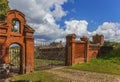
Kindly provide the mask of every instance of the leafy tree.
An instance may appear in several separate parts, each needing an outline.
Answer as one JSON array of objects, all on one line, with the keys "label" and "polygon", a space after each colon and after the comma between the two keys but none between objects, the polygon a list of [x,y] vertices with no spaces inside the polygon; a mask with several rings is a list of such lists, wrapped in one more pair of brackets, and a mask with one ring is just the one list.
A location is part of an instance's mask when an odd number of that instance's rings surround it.
[{"label": "leafy tree", "polygon": [[10,10],[8,3],[8,0],[0,0],[0,21],[2,21],[6,18],[5,17],[6,12]]}]

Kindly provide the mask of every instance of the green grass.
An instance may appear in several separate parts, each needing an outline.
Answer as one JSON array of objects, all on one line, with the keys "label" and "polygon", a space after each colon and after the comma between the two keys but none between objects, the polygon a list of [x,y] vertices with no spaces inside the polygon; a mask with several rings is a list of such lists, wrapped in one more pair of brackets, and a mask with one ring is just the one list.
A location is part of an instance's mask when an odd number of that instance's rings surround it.
[{"label": "green grass", "polygon": [[11,82],[31,82],[29,81],[36,82],[66,82],[66,79],[64,78],[59,77],[53,74],[48,73],[41,71],[37,71],[39,72],[35,72],[33,73],[27,74],[16,76],[11,78]]},{"label": "green grass", "polygon": [[67,68],[69,68],[81,70],[90,71],[95,72],[106,73],[115,74],[119,74],[120,76],[120,49],[115,49],[117,50],[114,50],[106,54],[101,55],[99,58],[95,59],[92,60],[86,63],[74,65]]},{"label": "green grass", "polygon": [[30,82],[28,81],[37,82],[66,82],[67,79],[66,78],[62,78],[53,74],[48,73],[43,71],[39,71],[39,70],[44,69],[44,70],[52,67],[50,66],[51,64],[54,65],[63,65],[64,63],[64,61],[52,60],[39,59],[35,59],[35,68],[36,72],[28,74],[21,75],[17,76],[11,78],[12,81],[13,79],[13,82],[28,82],[26,81]]}]

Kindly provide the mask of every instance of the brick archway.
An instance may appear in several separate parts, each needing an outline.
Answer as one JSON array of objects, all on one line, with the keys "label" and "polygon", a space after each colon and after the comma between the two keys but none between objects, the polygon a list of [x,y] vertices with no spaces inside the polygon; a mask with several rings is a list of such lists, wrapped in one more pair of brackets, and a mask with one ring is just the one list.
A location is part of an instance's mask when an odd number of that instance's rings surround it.
[{"label": "brick archway", "polygon": [[[22,49],[21,56],[21,71],[19,72],[24,73],[28,73],[33,71],[34,69],[34,38],[33,33],[34,35],[34,30],[28,25],[26,23],[25,15],[19,11],[17,10],[10,10],[6,15],[5,21],[0,22],[0,62],[3,63],[9,63],[10,61],[9,54],[8,50],[10,45],[13,43],[19,43],[17,44],[21,45]],[[18,29],[19,27],[19,31],[14,31]]]},{"label": "brick archway", "polygon": [[13,43],[9,45],[9,49],[8,50],[9,54],[9,58],[10,72],[13,73],[20,73],[22,70],[21,71],[22,67],[21,69],[22,65],[22,60],[21,62],[22,58],[22,46],[18,43]]}]

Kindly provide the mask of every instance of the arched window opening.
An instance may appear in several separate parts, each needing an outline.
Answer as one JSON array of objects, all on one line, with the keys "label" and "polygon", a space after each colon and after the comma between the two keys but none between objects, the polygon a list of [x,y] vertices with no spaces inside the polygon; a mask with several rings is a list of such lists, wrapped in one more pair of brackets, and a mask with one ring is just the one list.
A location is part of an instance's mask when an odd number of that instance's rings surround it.
[{"label": "arched window opening", "polygon": [[12,22],[12,32],[20,32],[20,21],[17,19],[13,19]]}]

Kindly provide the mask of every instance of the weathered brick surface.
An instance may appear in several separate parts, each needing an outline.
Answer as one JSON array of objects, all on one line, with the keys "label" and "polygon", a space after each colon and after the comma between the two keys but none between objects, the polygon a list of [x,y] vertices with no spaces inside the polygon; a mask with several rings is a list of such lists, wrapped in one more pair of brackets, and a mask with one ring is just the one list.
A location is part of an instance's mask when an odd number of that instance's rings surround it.
[{"label": "weathered brick surface", "polygon": [[93,36],[94,40],[93,38],[93,44],[90,44],[89,39],[90,38],[85,37],[79,38],[82,40],[74,40],[76,39],[76,35],[74,34],[69,34],[71,35],[67,35],[66,38],[66,65],[74,65],[74,64],[86,62],[92,59],[97,57],[99,53],[99,50],[102,44],[103,46],[104,42],[104,37],[102,36],[98,36],[100,35]]},{"label": "weathered brick surface", "polygon": [[94,44],[98,44],[103,45],[104,43],[104,36],[103,35],[99,35],[97,34],[92,37],[93,41]]},{"label": "weathered brick surface", "polygon": [[[5,21],[1,22],[0,23],[0,42],[1,48],[0,57],[0,61],[1,63],[5,62],[3,63],[8,63],[10,62],[9,55],[9,49],[10,45],[16,43],[20,45],[22,49],[21,56],[21,66],[20,64],[21,68],[20,66],[21,73],[26,73],[30,72],[34,70],[34,39],[33,35],[34,31],[31,27],[26,24],[26,20],[24,14],[16,10],[10,10],[6,15]],[[15,19],[19,20],[20,24],[20,31],[18,32],[14,32],[10,29],[12,29],[12,20]]]}]

